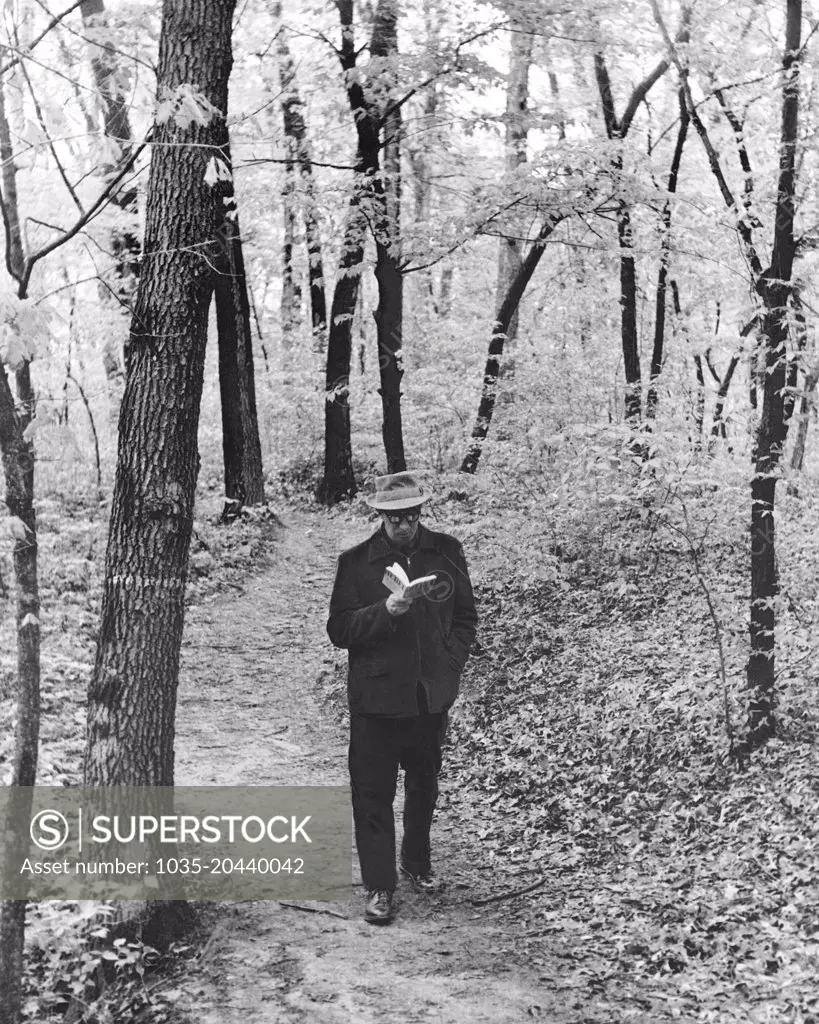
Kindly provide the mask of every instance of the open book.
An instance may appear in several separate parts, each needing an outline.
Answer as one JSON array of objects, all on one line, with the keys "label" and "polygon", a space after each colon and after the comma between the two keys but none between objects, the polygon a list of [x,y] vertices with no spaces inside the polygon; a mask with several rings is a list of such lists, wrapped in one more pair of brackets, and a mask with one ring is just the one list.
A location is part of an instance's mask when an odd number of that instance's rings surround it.
[{"label": "open book", "polygon": [[385,586],[393,593],[400,597],[411,600],[424,595],[429,592],[436,580],[436,575],[432,574],[410,581],[400,563],[396,562],[386,568],[382,581]]}]

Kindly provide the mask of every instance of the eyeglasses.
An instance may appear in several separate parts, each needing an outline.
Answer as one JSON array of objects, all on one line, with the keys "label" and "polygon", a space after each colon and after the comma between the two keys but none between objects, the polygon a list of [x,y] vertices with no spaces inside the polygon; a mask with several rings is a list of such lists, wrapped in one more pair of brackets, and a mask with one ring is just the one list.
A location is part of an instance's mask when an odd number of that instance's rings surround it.
[{"label": "eyeglasses", "polygon": [[393,514],[385,513],[387,520],[393,525],[399,525],[404,519],[410,524],[416,523],[419,519],[421,514],[420,510],[413,510],[398,514]]}]

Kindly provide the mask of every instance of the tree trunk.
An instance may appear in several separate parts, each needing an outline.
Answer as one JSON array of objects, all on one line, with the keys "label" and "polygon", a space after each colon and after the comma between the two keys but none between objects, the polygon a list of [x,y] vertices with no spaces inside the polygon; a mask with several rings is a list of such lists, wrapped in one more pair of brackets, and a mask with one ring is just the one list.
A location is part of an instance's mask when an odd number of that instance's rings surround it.
[{"label": "tree trunk", "polygon": [[[17,716],[11,786],[32,787],[36,782],[40,712],[40,644],[37,528],[34,504],[34,461],[31,443],[24,438],[24,430],[30,420],[31,392],[27,366],[16,374],[18,395],[22,400],[20,411],[16,410],[5,367],[0,362],[0,442],[6,489],[5,499],[9,514],[19,520],[13,551],[16,598],[17,682]],[[25,933],[26,901],[6,901],[0,903],[0,1024],[18,1024],[21,1011],[23,956]],[[19,796],[30,808],[30,793],[24,789]],[[14,843],[19,836],[0,837],[0,842]]]},{"label": "tree trunk", "polygon": [[[718,385],[718,389],[710,434],[711,438],[708,447],[709,454],[713,453],[714,444],[717,437],[727,438],[727,434],[724,416],[724,409],[729,389],[735,372],[739,364],[742,350],[732,357],[724,376],[720,379],[706,353],[710,370]],[[740,332],[740,337],[744,339],[759,325],[758,317],[754,316],[743,327]]]},{"label": "tree trunk", "polygon": [[[383,418],[382,431],[388,474],[406,470],[402,425],[400,388],[403,375],[403,302],[404,280],[400,265],[401,229],[401,172],[400,167],[401,107],[389,106],[394,98],[394,89],[386,88],[387,113],[376,118],[383,130],[384,162],[383,176],[378,180],[378,151],[361,150],[362,157],[372,171],[373,197],[377,208],[375,233],[376,251],[375,275],[378,285],[379,302],[375,313]],[[373,59],[384,61],[397,58],[398,5],[396,0],[379,0],[374,19],[370,49]],[[375,113],[369,114],[376,121]]]},{"label": "tree trunk", "polygon": [[[662,371],[664,353],[667,283],[671,241],[671,200],[667,197],[663,212],[663,233],[656,294],[655,327],[650,373],[650,381],[646,403],[646,421],[655,420],[658,401],[657,381]],[[680,123],[668,178],[667,192],[669,196],[675,194],[684,144],[690,119],[686,105],[684,92],[680,89],[679,96]],[[699,434],[698,446],[701,445],[703,418],[703,410],[698,410]],[[698,393],[704,401],[704,376],[701,389]],[[697,372],[702,376],[702,364],[700,359]]]},{"label": "tree trunk", "polygon": [[222,156],[231,56],[231,24],[235,0],[164,0],[157,75],[158,95],[173,95],[185,83],[201,83],[206,99],[220,112],[204,124],[197,120],[178,123],[172,117],[157,126],[148,185],[144,250],[146,258],[139,285],[128,350],[128,370],[121,414],[117,471],[110,522],[98,647],[89,689],[85,774],[86,785],[173,786],[174,777],[174,731],[179,658],[184,616],[184,599],[198,462],[197,436],[209,308],[220,249],[216,231],[223,220],[222,196],[204,181],[209,158]]},{"label": "tree trunk", "polygon": [[796,437],[791,459],[791,469],[797,473],[802,471],[808,432],[810,413],[813,406],[814,396],[819,380],[819,362],[811,370],[805,377],[800,404],[800,410],[798,418]]},{"label": "tree trunk", "polygon": [[251,314],[239,221],[234,192],[229,134],[226,124],[221,124],[220,158],[231,175],[216,182],[215,193],[220,205],[221,222],[216,230],[219,247],[214,285],[218,337],[225,490],[226,504],[223,517],[234,517],[242,506],[264,503],[264,480],[256,403]]},{"label": "tree trunk", "polygon": [[[529,73],[535,37],[519,20],[513,20],[511,28],[511,49],[506,101],[505,132],[505,168],[512,190],[518,189],[514,177],[519,168],[526,163],[528,134],[527,113],[529,90]],[[522,244],[518,236],[520,232],[514,225],[510,237],[501,238],[499,246],[495,309],[500,307],[512,281],[520,269],[522,258]],[[504,349],[504,358],[500,366],[500,380],[508,386],[499,391],[498,400],[502,403],[513,396],[508,388],[514,376],[514,349],[519,327],[519,309],[516,309],[508,328]]]},{"label": "tree trunk", "polygon": [[795,152],[798,134],[799,76],[799,52],[801,35],[801,0],[786,0],[786,39],[783,63],[783,94],[780,142],[780,163],[773,247],[770,267],[756,283],[765,305],[761,334],[762,344],[761,357],[765,370],[762,392],[762,409],[755,441],[754,472],[751,489],[751,553],[750,654],[747,666],[747,682],[750,698],[746,749],[755,749],[775,733],[774,701],[775,671],[775,600],[778,590],[775,538],[775,501],[776,477],[786,438],[786,425],[784,417],[788,334],[787,309],[791,291],[791,275],[795,249],[794,232]]},{"label": "tree trunk", "polygon": [[[106,183],[119,173],[131,152],[133,139],[129,116],[128,98],[118,82],[117,56],[109,49],[92,43],[91,68],[102,109],[104,134],[109,141],[117,145],[120,150],[118,157],[101,168],[101,176]],[[115,294],[122,303],[131,304],[140,271],[140,244],[136,224],[138,210],[136,185],[128,185],[112,195],[112,203],[120,212],[120,223],[111,230],[111,247],[115,260]],[[124,382],[123,339],[113,337],[105,343],[102,356],[109,392],[110,421],[115,430],[118,420]],[[106,33],[106,17],[104,0],[82,0],[81,11],[84,28],[90,37]],[[113,298],[108,287],[100,285],[100,299],[109,304]]]},{"label": "tree trunk", "polygon": [[360,284],[367,224],[365,215],[361,208],[358,194],[354,193],[347,214],[338,271],[333,295],[327,351],[325,406],[325,446],[324,473],[317,491],[317,498],[325,504],[332,505],[347,497],[353,497],[357,491],[352,462],[349,397],[349,388],[354,320]]},{"label": "tree trunk", "polygon": [[530,280],[543,254],[545,243],[560,222],[566,217],[562,214],[554,214],[545,221],[512,282],[497,313],[489,346],[488,356],[484,372],[482,393],[469,447],[460,468],[462,472],[475,473],[478,465],[491,422],[496,400],[499,366],[509,325]]},{"label": "tree trunk", "polygon": [[701,354],[694,354],[694,359],[697,385],[694,414],[695,426],[695,435],[693,447],[696,453],[701,453],[704,427],[705,393],[705,380]]},{"label": "tree trunk", "polygon": [[442,318],[447,318],[451,310],[452,294],[452,287],[454,272],[453,268],[449,263],[442,268],[439,285],[439,295],[437,304],[438,308],[438,315]]},{"label": "tree trunk", "polygon": [[[5,481],[5,501],[10,516],[16,520],[13,559],[16,595],[17,715],[11,785],[18,787],[33,787],[36,781],[40,717],[40,642],[37,526],[34,502],[34,451],[24,432],[34,416],[35,402],[28,361],[15,370],[16,406],[5,367],[0,361],[0,449]],[[25,933],[26,901],[1,901],[0,909],[0,1024],[17,1024],[21,1011],[23,956]],[[12,277],[21,284],[25,262],[16,185],[16,171],[6,113],[4,88],[0,82],[0,155],[2,159],[3,208],[6,230],[6,265]],[[18,837],[5,835],[0,841],[14,843]],[[24,792],[19,796],[30,808],[30,796]]]},{"label": "tree trunk", "polygon": [[641,371],[639,353],[639,341],[637,327],[637,294],[635,261],[632,253],[633,249],[630,211],[625,203],[621,203],[617,214],[618,234],[620,249],[620,272],[621,340],[624,362],[625,386],[625,413],[626,421],[636,424],[640,421],[642,408],[641,385]]},{"label": "tree trunk", "polygon": [[[631,215],[627,202],[620,198],[617,215],[618,237],[620,252],[620,277],[621,339],[624,360],[625,388],[625,417],[627,423],[638,424],[642,413],[641,374],[637,325],[637,300],[636,269],[634,260]],[[650,90],[669,68],[670,58],[662,59],[649,74],[633,89],[622,117],[617,116],[609,74],[603,52],[597,52],[594,58],[595,74],[607,136],[612,142],[625,140],[636,112]],[[683,10],[679,39],[687,42],[690,11],[686,6]],[[612,159],[612,170],[616,180],[623,169],[622,153],[618,151]]]},{"label": "tree trunk", "polygon": [[[323,352],[326,342],[326,301],[321,236],[313,173],[311,151],[306,128],[302,102],[296,84],[296,69],[289,49],[285,27],[280,24],[277,37],[277,50],[284,129],[289,155],[299,172],[301,200],[303,212],[309,267],[308,275],[310,289],[311,321],[317,351]],[[278,2],[273,5],[274,20],[280,21],[282,4]]]},{"label": "tree trunk", "polygon": [[291,355],[301,318],[301,292],[294,266],[294,250],[298,236],[295,197],[295,171],[292,161],[287,161],[285,168],[285,185],[282,193],[283,205],[282,287],[280,307],[282,350],[282,368],[288,370],[291,365]]}]

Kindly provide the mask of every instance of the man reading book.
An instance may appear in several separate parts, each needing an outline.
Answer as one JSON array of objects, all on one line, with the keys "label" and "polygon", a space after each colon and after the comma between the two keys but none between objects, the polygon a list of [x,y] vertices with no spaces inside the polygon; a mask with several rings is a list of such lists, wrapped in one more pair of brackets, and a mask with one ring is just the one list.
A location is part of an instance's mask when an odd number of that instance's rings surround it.
[{"label": "man reading book", "polygon": [[476,632],[477,614],[462,545],[455,537],[426,528],[420,521],[422,504],[427,500],[414,474],[403,472],[377,478],[375,495],[367,502],[380,513],[382,522],[377,532],[339,557],[326,631],[334,645],[348,650],[348,696],[350,711],[349,765],[357,850],[367,897],[364,919],[375,924],[388,924],[394,917],[393,895],[397,884],[395,828],[392,807],[396,791],[398,767],[404,768],[404,833],[400,858],[400,869],[418,891],[431,892],[439,888],[431,865],[430,828],[438,793],[437,783],[448,711],[458,695],[460,678]]}]

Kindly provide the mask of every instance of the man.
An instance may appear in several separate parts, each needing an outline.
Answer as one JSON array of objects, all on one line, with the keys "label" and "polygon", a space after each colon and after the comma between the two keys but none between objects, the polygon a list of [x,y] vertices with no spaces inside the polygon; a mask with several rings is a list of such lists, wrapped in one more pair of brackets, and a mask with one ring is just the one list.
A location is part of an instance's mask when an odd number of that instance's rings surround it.
[{"label": "man", "polygon": [[[393,894],[397,884],[393,806],[399,765],[405,770],[404,835],[401,850],[401,870],[419,892],[433,892],[439,885],[432,872],[429,832],[438,793],[437,783],[448,710],[458,695],[460,678],[476,633],[477,614],[463,550],[456,538],[428,529],[420,523],[421,507],[426,499],[414,474],[403,472],[377,478],[375,495],[367,503],[381,513],[381,528],[361,544],[341,553],[326,628],[333,644],[349,651],[348,696],[350,711],[349,763],[356,842],[367,899],[364,920],[374,924],[388,924],[394,917]],[[398,562],[411,580],[434,574],[435,581],[423,596],[408,600],[391,592],[383,582],[385,568]]]}]

